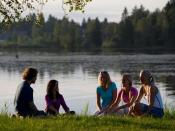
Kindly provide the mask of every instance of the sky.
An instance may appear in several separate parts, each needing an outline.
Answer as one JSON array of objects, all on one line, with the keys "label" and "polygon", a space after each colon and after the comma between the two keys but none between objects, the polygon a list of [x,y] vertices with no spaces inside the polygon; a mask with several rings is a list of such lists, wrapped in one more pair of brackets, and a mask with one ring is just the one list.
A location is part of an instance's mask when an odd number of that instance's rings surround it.
[{"label": "sky", "polygon": [[[85,13],[77,12],[72,12],[68,14],[68,18],[71,20],[72,19],[77,22],[81,23],[83,19],[83,18],[88,19],[89,17],[92,19],[96,18],[97,17],[102,21],[106,18],[111,22],[119,22],[121,19],[121,15],[123,11],[124,7],[128,7],[127,8],[130,14],[132,10],[135,6],[140,7],[138,6],[142,5],[147,9],[150,11],[153,11],[158,8],[161,9],[164,7],[169,0],[92,0],[92,2],[88,3],[85,8]],[[54,16],[61,19],[64,15],[64,12],[62,8],[62,0],[49,0],[49,2],[44,5],[42,12],[43,10],[44,15],[46,18],[47,19],[50,14],[53,16]]]}]

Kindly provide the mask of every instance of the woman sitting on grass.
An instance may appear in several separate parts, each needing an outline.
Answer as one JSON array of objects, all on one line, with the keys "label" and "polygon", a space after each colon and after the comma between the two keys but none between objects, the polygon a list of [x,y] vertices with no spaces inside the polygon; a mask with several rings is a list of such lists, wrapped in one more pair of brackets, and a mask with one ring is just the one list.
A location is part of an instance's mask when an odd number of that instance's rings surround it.
[{"label": "woman sitting on grass", "polygon": [[[137,89],[132,86],[132,79],[130,75],[126,74],[124,74],[122,78],[122,86],[121,90],[120,90],[116,101],[110,108],[107,112],[107,113],[111,114],[109,113],[114,113],[120,115],[128,114],[131,106],[132,106],[135,101],[137,97],[138,93]],[[126,104],[119,106],[118,106],[121,101],[122,101]]]},{"label": "woman sitting on grass", "polygon": [[66,113],[75,114],[75,112],[74,111],[70,111],[69,107],[66,104],[64,98],[59,92],[58,85],[58,81],[56,80],[50,80],[47,87],[47,93],[45,97],[46,105],[46,111],[48,114],[55,115],[59,114],[60,105],[61,105]]},{"label": "woman sitting on grass", "polygon": [[[102,114],[115,102],[117,95],[117,88],[115,83],[111,81],[110,77],[107,71],[103,71],[99,73],[98,79],[99,87],[98,85],[96,93],[97,99],[97,105],[99,109],[100,110],[96,112],[95,115],[97,115],[97,116]],[[101,102],[102,99],[102,104]]]},{"label": "woman sitting on grass", "polygon": [[[142,86],[140,90],[139,95],[135,103],[135,105],[131,111],[130,114],[137,116],[140,116],[144,115],[145,116],[150,115],[150,116],[162,118],[164,114],[163,104],[159,89],[155,86],[154,80],[152,75],[149,71],[143,70],[140,73],[140,79]],[[148,105],[146,104],[140,103],[141,100],[143,96],[147,97]]]}]

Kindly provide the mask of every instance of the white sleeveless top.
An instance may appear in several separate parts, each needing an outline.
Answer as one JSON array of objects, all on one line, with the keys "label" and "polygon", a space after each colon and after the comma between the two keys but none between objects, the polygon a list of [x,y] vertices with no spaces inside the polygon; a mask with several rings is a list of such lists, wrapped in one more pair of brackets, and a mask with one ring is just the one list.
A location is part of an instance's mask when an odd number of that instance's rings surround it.
[{"label": "white sleeveless top", "polygon": [[[160,91],[158,90],[157,94],[156,94],[153,106],[154,107],[158,108],[163,109],[163,103],[162,98],[160,94]],[[146,97],[148,100],[148,95]]]}]

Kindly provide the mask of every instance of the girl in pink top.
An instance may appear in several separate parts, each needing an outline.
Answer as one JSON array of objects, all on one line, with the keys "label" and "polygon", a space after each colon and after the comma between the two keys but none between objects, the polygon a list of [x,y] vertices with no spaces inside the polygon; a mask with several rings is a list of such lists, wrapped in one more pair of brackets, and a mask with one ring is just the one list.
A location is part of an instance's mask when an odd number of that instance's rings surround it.
[{"label": "girl in pink top", "polygon": [[[122,86],[121,90],[120,90],[116,101],[115,102],[110,108],[109,112],[111,112],[123,115],[124,114],[128,114],[130,109],[137,97],[138,93],[137,89],[132,86],[132,79],[130,75],[126,74],[124,74],[122,78]],[[119,106],[119,104],[122,100],[124,103],[124,105]]]}]

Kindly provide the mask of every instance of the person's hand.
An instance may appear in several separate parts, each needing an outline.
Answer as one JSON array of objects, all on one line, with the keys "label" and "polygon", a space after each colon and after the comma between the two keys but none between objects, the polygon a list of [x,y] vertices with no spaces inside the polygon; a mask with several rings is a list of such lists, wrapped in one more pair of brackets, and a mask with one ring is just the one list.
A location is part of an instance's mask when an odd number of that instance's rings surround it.
[{"label": "person's hand", "polygon": [[111,112],[111,108],[109,108],[104,111],[107,113]]},{"label": "person's hand", "polygon": [[76,114],[75,111],[69,111],[69,114],[74,115]]},{"label": "person's hand", "polygon": [[112,111],[115,112],[117,112],[121,109],[117,108],[116,108]]}]

